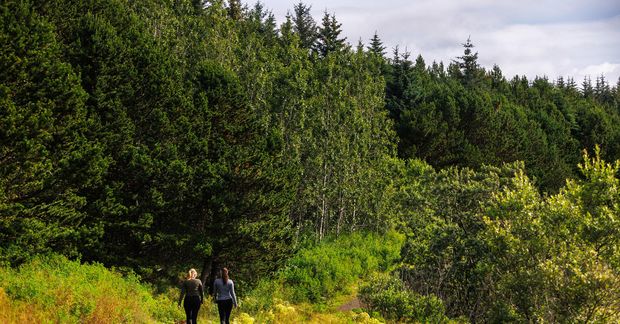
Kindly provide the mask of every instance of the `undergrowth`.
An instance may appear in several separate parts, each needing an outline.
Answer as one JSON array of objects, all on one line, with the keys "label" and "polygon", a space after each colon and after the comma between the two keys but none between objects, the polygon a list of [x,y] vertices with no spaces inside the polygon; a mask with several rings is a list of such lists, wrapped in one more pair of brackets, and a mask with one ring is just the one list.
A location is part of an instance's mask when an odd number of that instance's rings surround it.
[{"label": "undergrowth", "polygon": [[124,276],[99,264],[82,264],[78,261],[72,261],[60,255],[38,256],[17,268],[0,268],[0,323],[20,323],[24,322],[49,323],[136,323],[169,322],[185,317],[170,298],[164,295],[155,296],[149,287],[139,282],[138,278],[132,275]]}]

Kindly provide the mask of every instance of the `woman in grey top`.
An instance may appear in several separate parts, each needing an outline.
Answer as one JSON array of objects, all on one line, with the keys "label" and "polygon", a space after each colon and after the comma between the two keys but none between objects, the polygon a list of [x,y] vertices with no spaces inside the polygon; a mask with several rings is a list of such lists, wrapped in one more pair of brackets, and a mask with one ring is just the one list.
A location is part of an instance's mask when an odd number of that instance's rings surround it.
[{"label": "woman in grey top", "polygon": [[184,303],[183,303],[186,314],[186,324],[197,324],[197,315],[201,305],[204,299],[204,291],[202,283],[199,279],[196,279],[197,273],[195,269],[190,269],[188,273],[188,279],[183,282],[181,288],[181,292],[178,303],[179,307],[184,298]]},{"label": "woman in grey top", "polygon": [[228,270],[227,268],[222,268],[221,273],[221,278],[215,280],[213,289],[218,307],[218,310],[221,324],[230,324],[230,315],[232,310],[233,304],[236,308],[238,306],[236,296],[234,290],[234,285],[233,281],[229,279]]}]

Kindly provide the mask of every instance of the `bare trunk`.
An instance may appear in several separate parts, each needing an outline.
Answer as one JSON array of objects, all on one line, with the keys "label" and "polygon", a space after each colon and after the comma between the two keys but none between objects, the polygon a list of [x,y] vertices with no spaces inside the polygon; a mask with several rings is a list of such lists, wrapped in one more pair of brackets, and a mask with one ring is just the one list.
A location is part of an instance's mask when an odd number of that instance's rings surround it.
[{"label": "bare trunk", "polygon": [[215,279],[218,272],[218,266],[219,266],[217,261],[218,255],[214,253],[210,256],[204,260],[202,270],[200,277],[204,287],[205,287],[205,294],[213,295],[213,283]]},{"label": "bare trunk", "polygon": [[327,189],[327,177],[328,179],[327,170],[327,164],[328,163],[324,162],[324,174],[322,188],[322,200],[321,215],[319,231],[319,240],[322,240],[324,235],[326,225],[327,211],[326,195],[325,193]]},{"label": "bare trunk", "polygon": [[210,275],[211,269],[213,262],[213,257],[210,256],[204,260],[202,269],[200,277],[203,284],[203,287],[205,287],[205,293],[210,294],[212,293],[212,288]]},{"label": "bare trunk", "polygon": [[356,220],[356,203],[354,199],[353,204],[352,217],[351,230],[351,231],[355,230]]},{"label": "bare trunk", "polygon": [[340,194],[340,202],[338,219],[337,224],[337,235],[340,235],[340,232],[342,221],[344,217],[344,213],[345,209],[344,204],[342,191]]}]

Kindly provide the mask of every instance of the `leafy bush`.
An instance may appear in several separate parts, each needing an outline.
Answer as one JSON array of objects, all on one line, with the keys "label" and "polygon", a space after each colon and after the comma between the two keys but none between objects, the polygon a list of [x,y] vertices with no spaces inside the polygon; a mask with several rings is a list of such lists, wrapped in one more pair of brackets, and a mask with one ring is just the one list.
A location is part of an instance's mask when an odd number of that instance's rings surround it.
[{"label": "leafy bush", "polygon": [[290,260],[288,266],[281,274],[283,283],[293,302],[320,302],[338,293],[349,293],[349,287],[361,277],[376,271],[385,271],[399,259],[400,248],[403,242],[403,237],[395,232],[390,232],[383,236],[376,234],[362,234],[356,233],[323,243],[311,248],[302,250]]},{"label": "leafy bush", "polygon": [[258,322],[274,322],[275,315],[282,317],[281,306],[289,302],[298,304],[311,303],[315,305],[296,305],[303,307],[310,307],[315,311],[324,312],[328,307],[327,302],[333,302],[340,296],[349,294],[359,279],[377,271],[389,271],[400,257],[400,250],[404,240],[403,236],[395,232],[391,231],[383,235],[355,233],[324,241],[312,247],[302,249],[291,259],[286,267],[272,278],[266,278],[258,283],[252,291],[242,299],[243,311],[254,316]]},{"label": "leafy bush", "polygon": [[360,288],[359,295],[360,300],[371,310],[379,312],[385,319],[397,320],[401,322],[415,322],[436,323],[445,322],[448,320],[445,314],[445,309],[441,300],[434,295],[424,296],[416,293],[406,288],[403,282],[398,278],[388,274],[379,274],[374,276],[365,284]]},{"label": "leafy bush", "polygon": [[77,261],[71,261],[61,255],[39,256],[16,269],[0,268],[0,322],[5,323],[52,321],[57,322],[119,323],[124,322],[142,323],[155,321],[170,322],[184,317],[180,309],[176,307],[173,301],[162,295],[154,297],[150,289],[140,283],[137,277],[132,275],[124,276],[99,264],[82,264]]},{"label": "leafy bush", "polygon": [[[412,291],[424,294],[433,294],[441,299],[449,317],[466,316],[472,322],[618,322],[620,311],[620,278],[618,274],[620,234],[618,219],[620,212],[620,162],[609,164],[601,160],[598,150],[594,159],[584,155],[584,161],[579,167],[583,174],[583,179],[571,180],[555,195],[543,196],[525,174],[523,164],[506,165],[501,168],[487,167],[479,171],[448,169],[436,173],[426,172],[409,191],[401,190],[404,215],[407,237],[402,253],[402,277]],[[405,298],[397,290],[394,296],[384,294],[384,303]]]}]

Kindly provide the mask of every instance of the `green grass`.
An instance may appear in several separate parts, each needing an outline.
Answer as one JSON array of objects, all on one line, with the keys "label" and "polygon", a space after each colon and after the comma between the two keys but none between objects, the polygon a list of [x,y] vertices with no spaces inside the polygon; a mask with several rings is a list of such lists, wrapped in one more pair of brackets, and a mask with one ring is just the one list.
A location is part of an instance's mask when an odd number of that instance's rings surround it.
[{"label": "green grass", "polygon": [[[100,264],[83,264],[58,255],[38,256],[17,268],[0,268],[0,323],[34,322],[39,323],[152,323],[159,322],[170,323],[184,318],[184,311],[175,305],[179,290],[172,286],[166,294],[156,295],[151,288],[132,275],[123,275]],[[317,245],[302,249],[275,276],[262,280],[255,289],[240,299],[241,308],[234,311],[233,317],[241,323],[290,323],[295,322],[318,323],[377,323],[366,314],[344,313],[337,311],[337,307],[355,296],[356,288],[360,280],[365,280],[371,273],[388,271],[398,261],[404,237],[394,232],[390,232],[384,235],[356,233],[322,241]],[[217,317],[216,306],[210,301],[204,304],[199,314],[202,322],[214,321]]]},{"label": "green grass", "polygon": [[74,323],[78,322],[95,323],[137,323],[172,322],[176,319],[183,319],[184,315],[171,298],[164,295],[154,296],[150,287],[140,283],[136,276],[124,276],[99,264],[82,264],[57,255],[37,257],[16,269],[0,268],[0,322],[5,323],[35,322],[48,323]]},{"label": "green grass", "polygon": [[272,322],[273,313],[279,309],[284,310],[285,306],[294,307],[298,313],[306,314],[306,320],[319,313],[326,313],[333,312],[336,307],[345,302],[342,296],[352,296],[360,279],[364,280],[373,273],[389,271],[400,257],[400,251],[404,240],[403,236],[395,232],[390,232],[384,235],[369,233],[355,233],[324,241],[314,246],[300,250],[277,275],[272,278],[267,278],[259,283],[255,289],[246,296],[243,301],[243,311],[253,316],[260,322]]}]

